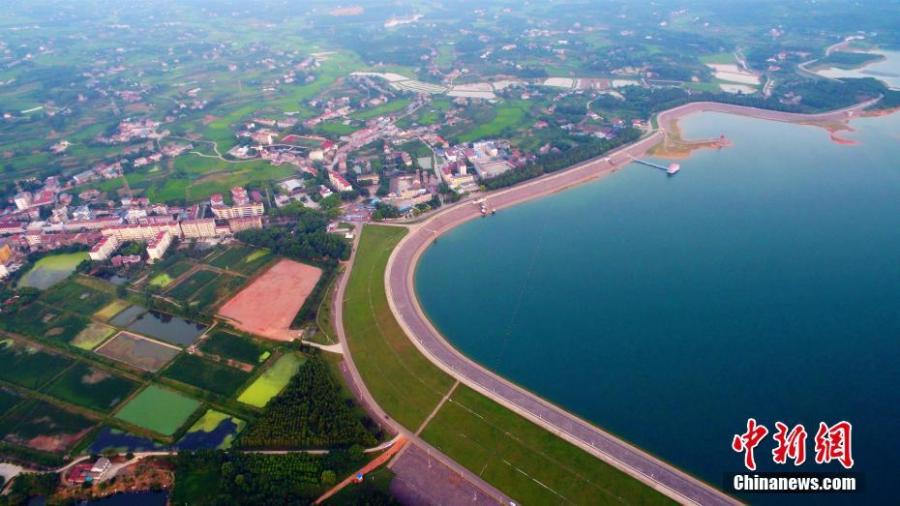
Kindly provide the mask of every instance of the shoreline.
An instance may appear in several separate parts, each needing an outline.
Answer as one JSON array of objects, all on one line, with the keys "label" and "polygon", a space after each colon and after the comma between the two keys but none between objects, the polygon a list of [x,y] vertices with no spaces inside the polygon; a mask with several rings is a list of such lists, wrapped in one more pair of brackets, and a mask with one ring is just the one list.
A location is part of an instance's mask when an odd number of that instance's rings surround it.
[{"label": "shoreline", "polygon": [[[470,198],[440,211],[419,223],[408,225],[410,232],[398,245],[392,253],[385,271],[385,282],[389,304],[398,322],[414,344],[430,361],[455,378],[489,398],[679,502],[705,504],[740,504],[737,499],[632,445],[487,369],[461,353],[435,328],[420,305],[415,292],[414,277],[419,258],[438,236],[482,214]],[[500,209],[552,194],[610,174],[648,152],[668,135],[667,126],[688,115],[701,112],[720,112],[774,121],[804,124],[852,119],[862,110],[879,101],[881,97],[846,108],[818,114],[804,114],[765,110],[736,105],[706,102],[690,103],[661,112],[656,117],[659,128],[633,143],[555,173],[545,175],[499,191],[485,194],[484,198],[490,207]]]}]

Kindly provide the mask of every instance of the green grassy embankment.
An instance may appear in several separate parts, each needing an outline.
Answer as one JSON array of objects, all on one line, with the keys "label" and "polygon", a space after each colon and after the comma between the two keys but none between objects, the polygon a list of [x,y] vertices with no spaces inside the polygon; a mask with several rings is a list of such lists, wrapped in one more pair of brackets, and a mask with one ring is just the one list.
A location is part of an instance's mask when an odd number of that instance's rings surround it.
[{"label": "green grassy embankment", "polygon": [[344,323],[350,348],[356,365],[368,388],[378,403],[387,413],[409,429],[414,430],[425,420],[452,386],[454,380],[421,355],[399,326],[389,307],[384,287],[384,271],[391,252],[408,230],[402,228],[379,226],[365,226],[363,231],[344,299]]},{"label": "green grassy embankment", "polygon": [[[670,504],[669,499],[575,446],[468,388],[460,386],[424,429],[423,438],[471,471],[518,501],[528,504],[591,504],[614,502],[633,504]],[[428,361],[415,347],[400,327],[389,308],[384,287],[384,272],[390,253],[408,231],[402,228],[366,225],[363,230],[344,300],[344,323],[354,360],[370,392],[381,407],[408,429],[416,430],[451,388],[453,379]]]},{"label": "green grassy embankment", "polygon": [[425,440],[485,480],[524,504],[592,504],[621,502],[629,504],[675,504],[665,496],[564,440],[467,387],[460,386],[422,433]]}]

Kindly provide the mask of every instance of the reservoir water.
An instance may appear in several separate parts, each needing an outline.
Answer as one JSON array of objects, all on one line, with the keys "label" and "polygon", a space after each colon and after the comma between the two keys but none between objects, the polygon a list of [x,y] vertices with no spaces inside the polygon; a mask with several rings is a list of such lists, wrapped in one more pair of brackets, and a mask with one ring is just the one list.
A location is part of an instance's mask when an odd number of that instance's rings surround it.
[{"label": "reservoir water", "polygon": [[[511,380],[723,489],[726,473],[742,471],[743,459],[730,446],[733,435],[743,432],[750,416],[771,429],[755,453],[761,470],[814,471],[841,470],[840,465],[815,465],[813,440],[820,421],[831,424],[845,419],[853,424],[852,451],[864,490],[854,495],[775,496],[754,494],[741,497],[753,503],[779,503],[789,499],[806,503],[892,503],[896,497],[893,481],[900,466],[900,438],[896,438],[900,407],[900,115],[854,120],[855,132],[843,135],[859,144],[838,146],[823,129],[710,113],[686,117],[681,124],[688,139],[726,135],[735,145],[723,150],[697,152],[684,162],[677,177],[635,163],[601,180],[511,208],[453,229],[425,252],[416,272],[416,290],[427,315],[451,342],[471,358]],[[774,422],[803,423],[809,433],[806,464],[797,468],[772,464]]]},{"label": "reservoir water", "polygon": [[833,78],[863,78],[870,77],[875,78],[883,82],[889,87],[893,89],[900,89],[900,51],[875,51],[874,53],[882,55],[884,58],[873,63],[854,69],[843,69],[835,67],[823,69],[816,72],[820,75]]}]

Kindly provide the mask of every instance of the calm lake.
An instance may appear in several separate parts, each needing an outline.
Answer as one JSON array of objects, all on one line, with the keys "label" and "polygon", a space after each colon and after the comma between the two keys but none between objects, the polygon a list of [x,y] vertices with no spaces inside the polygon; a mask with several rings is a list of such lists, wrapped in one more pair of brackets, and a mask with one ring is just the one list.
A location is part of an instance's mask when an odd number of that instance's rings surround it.
[{"label": "calm lake", "polygon": [[[842,135],[860,144],[851,146],[834,144],[823,129],[710,113],[688,116],[681,124],[688,139],[726,135],[735,145],[724,150],[695,152],[675,178],[634,163],[607,178],[464,224],[445,235],[422,256],[415,282],[424,309],[443,334],[466,355],[529,389],[722,489],[726,473],[742,471],[742,456],[729,448],[733,434],[744,432],[748,416],[769,427],[770,434],[755,451],[760,470],[839,471],[840,465],[815,465],[813,440],[820,421],[853,423],[852,451],[865,491],[851,496],[742,496],[753,503],[780,503],[788,499],[805,503],[890,503],[897,497],[893,482],[900,465],[900,440],[895,434],[900,410],[900,115],[854,120],[856,132]],[[797,469],[772,464],[774,422],[803,423],[809,433],[807,463]]]}]

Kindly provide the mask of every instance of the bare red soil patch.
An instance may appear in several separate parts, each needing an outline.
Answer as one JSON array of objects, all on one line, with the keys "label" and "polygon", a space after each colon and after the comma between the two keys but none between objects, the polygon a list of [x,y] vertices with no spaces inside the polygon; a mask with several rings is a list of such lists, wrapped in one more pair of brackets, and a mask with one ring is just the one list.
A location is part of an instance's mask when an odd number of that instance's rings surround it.
[{"label": "bare red soil patch", "polygon": [[315,286],[321,275],[321,269],[290,260],[281,260],[275,265],[232,298],[221,307],[218,314],[240,330],[271,339],[282,341],[291,341],[295,336],[297,331],[291,331],[290,326],[297,313]]}]

